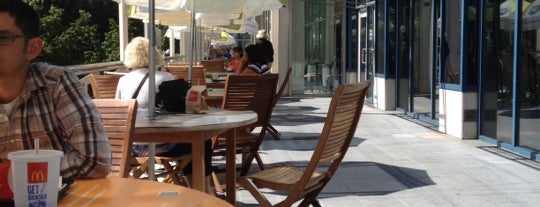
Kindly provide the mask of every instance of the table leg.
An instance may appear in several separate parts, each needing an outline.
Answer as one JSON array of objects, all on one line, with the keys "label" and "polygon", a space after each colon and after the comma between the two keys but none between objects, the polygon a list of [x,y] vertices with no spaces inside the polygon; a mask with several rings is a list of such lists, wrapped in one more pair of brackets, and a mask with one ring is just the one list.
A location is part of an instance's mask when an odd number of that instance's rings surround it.
[{"label": "table leg", "polygon": [[236,194],[236,157],[235,159],[236,154],[235,150],[236,128],[229,131],[229,135],[226,140],[226,189],[227,201],[233,205],[235,205],[236,197],[235,192]]},{"label": "table leg", "polygon": [[204,161],[205,154],[204,153],[204,143],[205,139],[201,136],[196,138],[192,140],[192,166],[193,171],[192,178],[193,179],[192,184],[192,188],[196,189],[200,191],[205,192],[205,179],[204,170],[205,166]]}]

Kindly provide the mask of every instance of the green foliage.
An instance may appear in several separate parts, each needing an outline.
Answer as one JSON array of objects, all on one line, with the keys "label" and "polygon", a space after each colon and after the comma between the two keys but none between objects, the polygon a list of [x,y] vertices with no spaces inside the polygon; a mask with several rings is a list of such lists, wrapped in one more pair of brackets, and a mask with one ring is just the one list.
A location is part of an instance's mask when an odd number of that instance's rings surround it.
[{"label": "green foliage", "polygon": [[86,63],[92,63],[101,62],[104,55],[99,46],[99,41],[96,34],[97,26],[90,23],[91,14],[82,10],[79,11],[79,17],[69,24],[62,24],[65,22],[61,17],[64,11],[64,10],[51,5],[48,15],[42,17],[42,37],[44,41],[44,49],[38,60],[40,61],[44,61],[59,65],[72,65]]},{"label": "green foliage", "polygon": [[113,20],[114,19],[109,19],[109,31],[105,33],[105,38],[102,44],[101,43],[101,48],[105,53],[105,59],[103,59],[107,62],[112,61],[116,61],[120,59],[119,54],[119,39],[118,26],[117,21]]},{"label": "green foliage", "polygon": [[[36,10],[41,19],[41,36],[44,42],[44,46],[42,54],[36,60],[47,62],[58,65],[72,65],[102,62],[115,61],[119,60],[119,40],[117,20],[118,16],[118,10],[117,3],[109,0],[99,1],[63,0],[61,1],[49,0],[26,0],[26,2]],[[143,27],[141,22],[129,20],[129,37],[140,36]]]}]

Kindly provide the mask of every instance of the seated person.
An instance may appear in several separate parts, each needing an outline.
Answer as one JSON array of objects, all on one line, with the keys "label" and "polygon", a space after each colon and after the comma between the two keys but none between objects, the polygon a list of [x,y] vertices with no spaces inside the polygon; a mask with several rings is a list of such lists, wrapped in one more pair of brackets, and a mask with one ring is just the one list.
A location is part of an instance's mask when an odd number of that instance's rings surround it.
[{"label": "seated person", "polygon": [[213,48],[213,59],[210,60],[215,61],[228,61],[228,58],[224,56],[224,53],[222,49],[218,48]]},{"label": "seated person", "polygon": [[252,44],[248,44],[244,49],[244,55],[241,59],[241,62],[236,72],[238,74],[270,74],[270,69],[267,64],[268,63],[265,55],[260,47],[256,45]]},{"label": "seated person", "polygon": [[229,62],[228,66],[232,71],[236,72],[240,64],[241,60],[241,59],[243,56],[243,49],[240,47],[234,47],[232,50],[232,57]]},{"label": "seated person", "polygon": [[6,161],[8,153],[13,151],[34,149],[34,137],[39,139],[41,149],[53,149],[63,151],[65,155],[61,158],[60,173],[64,179],[81,178],[105,178],[111,171],[111,153],[108,138],[97,108],[76,75],[69,70],[62,67],[32,62],[41,52],[43,47],[43,42],[40,36],[40,21],[36,11],[22,0],[2,0],[0,4],[0,74],[0,127],[3,131],[0,135],[0,161]]},{"label": "seated person", "polygon": [[[124,65],[128,68],[132,68],[131,72],[121,77],[118,83],[116,97],[118,99],[130,99],[132,98],[140,83],[148,72],[148,55],[149,41],[147,38],[139,37],[135,37],[126,47],[125,52]],[[191,144],[178,144],[167,143],[163,144],[156,144],[155,153],[156,156],[172,157],[177,157],[191,153]],[[148,108],[149,96],[148,83],[149,79],[147,79],[141,88],[138,95],[136,97],[139,108]],[[205,144],[205,175],[207,175],[208,179],[212,172],[211,153],[211,141],[207,141]],[[156,91],[159,91],[158,87],[162,82],[176,79],[173,75],[167,72],[160,71],[156,71],[155,76],[156,84],[155,82]],[[144,144],[133,144],[133,155],[138,156],[148,156],[148,145]],[[191,162],[183,171],[189,181],[191,181],[192,167]],[[162,60],[161,56],[157,55],[155,58],[155,63],[161,64]],[[208,185],[207,187],[209,195],[213,193]]]}]

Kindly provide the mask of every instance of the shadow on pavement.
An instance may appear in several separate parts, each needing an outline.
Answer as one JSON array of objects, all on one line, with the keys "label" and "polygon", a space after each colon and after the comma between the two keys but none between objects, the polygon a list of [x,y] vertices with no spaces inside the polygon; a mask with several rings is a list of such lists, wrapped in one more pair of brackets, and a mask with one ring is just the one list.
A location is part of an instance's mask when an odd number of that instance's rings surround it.
[{"label": "shadow on pavement", "polygon": [[[275,150],[298,151],[314,151],[318,141],[318,134],[314,134],[314,136],[306,136],[305,132],[300,134],[304,136],[301,138],[296,138],[284,140],[275,140],[267,138],[268,139],[264,140],[259,153],[263,154],[268,153],[273,153],[271,152],[264,152],[270,150]],[[351,147],[355,147],[359,145],[367,139],[362,138],[353,137],[349,146]]]},{"label": "shadow on pavement", "polygon": [[[374,162],[363,162],[351,161],[349,162],[342,162],[339,168],[334,176],[318,197],[318,199],[330,198],[354,195],[355,196],[370,196],[385,195],[400,191],[427,186],[435,184],[425,170],[399,166],[390,165]],[[272,164],[275,165],[281,165],[285,164],[299,168],[305,168],[308,162],[284,162]],[[283,196],[287,196],[281,192],[269,191],[264,191],[265,193]],[[249,204],[239,202],[240,206],[257,206],[259,205]]]}]

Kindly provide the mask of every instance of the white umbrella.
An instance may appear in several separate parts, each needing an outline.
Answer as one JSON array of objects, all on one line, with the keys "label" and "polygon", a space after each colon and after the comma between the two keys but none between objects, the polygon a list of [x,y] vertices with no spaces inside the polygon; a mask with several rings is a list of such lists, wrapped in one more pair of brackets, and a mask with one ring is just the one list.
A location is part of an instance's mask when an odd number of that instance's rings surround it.
[{"label": "white umbrella", "polygon": [[228,33],[226,32],[221,32],[215,36],[219,36],[216,38],[212,38],[211,41],[211,45],[213,45],[215,47],[222,47],[234,45],[236,44],[236,41],[234,37]]},{"label": "white umbrella", "polygon": [[258,31],[258,23],[256,22],[254,17],[248,17],[241,19],[237,20],[233,20],[223,21],[222,22],[213,24],[215,26],[224,29],[226,32],[231,33],[248,33],[253,35],[257,33]]},{"label": "white umbrella", "polygon": [[[152,30],[156,14],[155,9],[177,12],[186,11],[191,13],[191,20],[190,24],[191,30],[191,52],[195,49],[194,43],[195,37],[194,38],[195,30],[195,17],[196,13],[218,14],[222,16],[239,15],[246,17],[252,16],[260,14],[264,11],[281,8],[285,4],[287,3],[287,0],[229,0],[225,1],[207,0],[149,0],[151,1],[143,0],[112,0],[127,5],[143,7],[148,7],[151,15],[149,15],[149,20]],[[191,69],[192,66],[193,58],[193,53],[191,53],[189,60]],[[191,73],[187,76],[191,78]]]}]

